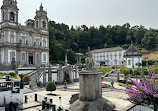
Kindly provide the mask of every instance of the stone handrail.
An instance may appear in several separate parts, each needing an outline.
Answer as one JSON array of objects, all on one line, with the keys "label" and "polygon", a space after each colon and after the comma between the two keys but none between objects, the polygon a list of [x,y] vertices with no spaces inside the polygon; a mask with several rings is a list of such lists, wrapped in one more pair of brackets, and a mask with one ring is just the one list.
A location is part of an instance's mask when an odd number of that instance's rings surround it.
[{"label": "stone handrail", "polygon": [[105,77],[109,74],[116,70],[117,69],[113,69],[103,75],[101,76],[104,77]]},{"label": "stone handrail", "polygon": [[36,70],[29,73],[31,74],[27,75],[30,76],[36,73],[37,71]]}]

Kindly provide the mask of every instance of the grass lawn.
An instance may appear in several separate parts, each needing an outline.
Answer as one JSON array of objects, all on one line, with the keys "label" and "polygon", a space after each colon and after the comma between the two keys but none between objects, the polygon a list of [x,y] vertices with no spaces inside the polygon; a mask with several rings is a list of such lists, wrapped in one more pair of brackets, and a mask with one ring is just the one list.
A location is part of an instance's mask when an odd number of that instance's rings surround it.
[{"label": "grass lawn", "polygon": [[18,79],[16,75],[13,76],[8,74],[0,73],[0,78],[1,78],[5,75],[9,76],[11,79]]},{"label": "grass lawn", "polygon": [[16,75],[14,76],[10,76],[10,78],[14,79],[18,79]]},{"label": "grass lawn", "polygon": [[0,78],[2,78],[3,77],[0,73]]}]

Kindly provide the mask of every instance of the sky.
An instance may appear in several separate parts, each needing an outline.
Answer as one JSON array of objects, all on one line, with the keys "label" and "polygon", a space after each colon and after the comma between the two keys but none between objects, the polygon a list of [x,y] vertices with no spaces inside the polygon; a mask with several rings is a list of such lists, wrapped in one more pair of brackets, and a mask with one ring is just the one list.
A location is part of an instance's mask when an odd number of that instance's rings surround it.
[{"label": "sky", "polygon": [[[54,21],[57,23],[63,23],[69,25],[69,26],[73,25],[74,26],[79,25],[94,26],[98,27],[101,25],[107,26],[108,25],[122,25],[128,22],[131,26],[138,25],[142,25],[146,27],[147,28],[153,28],[158,29],[158,0],[16,0],[18,1],[19,15],[19,21],[22,25],[28,19],[33,19],[37,8],[38,10],[41,3],[42,2],[45,11],[46,10],[47,10],[48,16],[49,19]],[[2,0],[0,0],[0,5],[2,5]]]}]

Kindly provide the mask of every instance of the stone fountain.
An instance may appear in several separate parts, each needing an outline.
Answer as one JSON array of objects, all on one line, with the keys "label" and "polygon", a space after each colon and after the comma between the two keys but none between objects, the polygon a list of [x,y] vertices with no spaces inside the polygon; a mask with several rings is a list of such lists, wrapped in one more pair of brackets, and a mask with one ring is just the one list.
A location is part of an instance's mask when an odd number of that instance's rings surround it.
[{"label": "stone fountain", "polygon": [[73,111],[112,111],[115,107],[115,105],[111,103],[111,102],[106,99],[102,97],[102,84],[101,77],[102,72],[98,71],[94,66],[94,62],[92,58],[92,56],[90,52],[90,49],[87,50],[89,50],[86,56],[86,60],[85,58],[86,64],[86,70],[83,70],[79,72],[79,81],[80,85],[79,90],[79,99],[74,102],[70,107],[70,110]]}]

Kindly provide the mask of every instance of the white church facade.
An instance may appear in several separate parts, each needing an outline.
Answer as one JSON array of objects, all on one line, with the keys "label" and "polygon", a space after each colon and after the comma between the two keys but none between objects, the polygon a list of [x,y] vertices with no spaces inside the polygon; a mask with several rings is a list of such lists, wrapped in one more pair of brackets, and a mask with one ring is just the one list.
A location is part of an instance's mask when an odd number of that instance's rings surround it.
[{"label": "white church facade", "polygon": [[35,18],[33,19],[33,23],[30,22],[32,21],[28,21],[27,25],[23,26],[24,25],[19,24],[18,20],[19,10],[17,6],[17,0],[3,0],[3,4],[1,8],[1,13],[0,34],[0,63],[1,65],[10,66],[13,59],[14,57],[17,64],[22,66],[31,64],[34,65],[39,65],[43,64],[47,65],[49,62],[49,42],[48,23],[47,12],[43,10],[43,8],[42,3],[40,7],[36,12]]}]

